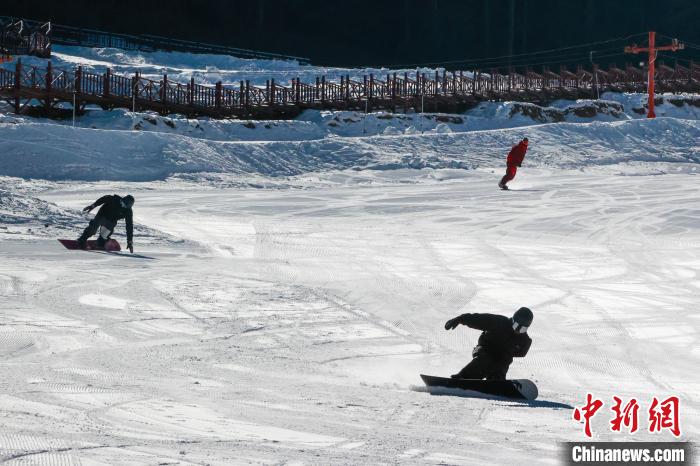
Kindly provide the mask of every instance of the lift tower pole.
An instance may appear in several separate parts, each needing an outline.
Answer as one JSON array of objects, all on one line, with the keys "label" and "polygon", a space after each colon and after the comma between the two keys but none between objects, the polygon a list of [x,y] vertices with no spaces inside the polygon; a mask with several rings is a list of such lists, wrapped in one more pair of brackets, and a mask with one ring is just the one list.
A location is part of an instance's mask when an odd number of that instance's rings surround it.
[{"label": "lift tower pole", "polygon": [[679,43],[677,39],[673,39],[671,45],[661,46],[659,47],[655,46],[655,37],[656,33],[653,31],[649,31],[648,48],[639,47],[635,44],[624,47],[624,52],[636,54],[642,52],[648,51],[648,111],[647,118],[655,118],[654,105],[654,98],[655,92],[654,88],[655,70],[655,66],[656,56],[658,51],[675,51],[684,49],[684,43]]}]

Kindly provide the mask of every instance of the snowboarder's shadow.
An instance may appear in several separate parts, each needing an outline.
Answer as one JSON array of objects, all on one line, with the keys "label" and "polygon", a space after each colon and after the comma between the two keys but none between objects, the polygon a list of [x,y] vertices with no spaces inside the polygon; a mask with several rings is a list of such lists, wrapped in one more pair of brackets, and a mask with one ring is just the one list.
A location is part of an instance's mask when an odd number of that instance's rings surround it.
[{"label": "snowboarder's shadow", "polygon": [[437,396],[452,396],[466,398],[476,398],[488,400],[506,402],[512,405],[521,405],[536,408],[565,409],[575,409],[569,404],[545,400],[531,400],[517,399],[490,395],[475,391],[461,389],[440,387],[432,387],[428,390],[420,390],[417,388],[428,388],[426,387],[416,387],[416,391],[426,391],[432,395]]},{"label": "snowboarder's shadow", "polygon": [[99,254],[119,256],[132,258],[136,259],[157,260],[157,258],[134,253],[129,253],[114,251],[106,251],[92,250],[89,252],[99,253]]},{"label": "snowboarder's shadow", "polygon": [[574,407],[568,404],[564,403],[557,402],[545,400],[520,400],[506,399],[506,400],[515,404],[525,405],[530,407],[537,408],[565,409],[574,409]]}]

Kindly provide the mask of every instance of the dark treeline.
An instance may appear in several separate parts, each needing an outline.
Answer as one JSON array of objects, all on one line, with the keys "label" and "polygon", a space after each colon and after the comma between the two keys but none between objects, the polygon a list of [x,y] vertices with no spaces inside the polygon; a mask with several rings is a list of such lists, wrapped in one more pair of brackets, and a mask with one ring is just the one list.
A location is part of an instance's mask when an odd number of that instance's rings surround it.
[{"label": "dark treeline", "polygon": [[[125,0],[72,0],[68,2],[37,2],[25,0],[2,0],[0,14],[41,20],[50,19],[56,23],[133,34],[145,33],[251,49],[309,57],[314,64],[355,66],[364,65],[409,65],[468,59],[474,63],[452,64],[449,68],[503,66],[550,61],[576,63],[588,60],[590,50],[596,50],[599,62],[632,62],[640,60],[620,55],[623,41],[541,56],[487,61],[486,58],[525,53],[623,37],[653,29],[663,34],[700,44],[700,0],[337,0],[176,0],[152,2]],[[628,41],[646,42],[646,38],[640,35]],[[678,55],[689,59],[697,49]]]}]

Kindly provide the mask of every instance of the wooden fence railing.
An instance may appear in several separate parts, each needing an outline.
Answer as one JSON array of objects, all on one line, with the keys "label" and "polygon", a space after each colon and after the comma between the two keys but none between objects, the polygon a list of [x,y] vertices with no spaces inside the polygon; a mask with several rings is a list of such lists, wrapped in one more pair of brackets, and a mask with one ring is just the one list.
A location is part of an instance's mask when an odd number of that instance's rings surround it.
[{"label": "wooden fence railing", "polygon": [[[370,74],[359,80],[346,75],[334,81],[322,76],[310,83],[303,83],[296,77],[286,86],[269,79],[265,86],[254,86],[248,81],[241,81],[237,86],[223,86],[221,82],[213,86],[196,84],[193,77],[188,83],[173,82],[165,75],[158,81],[143,77],[138,72],[131,76],[114,75],[109,69],[103,74],[89,73],[80,67],[71,71],[54,69],[49,61],[46,68],[28,67],[17,61],[13,70],[0,68],[0,97],[11,102],[18,114],[27,106],[38,105],[51,110],[60,102],[74,103],[82,109],[89,104],[96,104],[106,108],[122,107],[137,110],[152,110],[163,114],[179,113],[191,116],[203,115],[222,118],[289,118],[308,108],[327,109],[409,109],[432,111],[452,111],[470,106],[484,100],[511,100],[543,102],[559,98],[592,97],[603,91],[633,91],[642,92],[646,90],[646,70],[628,65],[621,69],[612,63],[606,71],[594,65],[590,71],[579,66],[575,72],[562,67],[556,72],[544,67],[536,73],[533,69],[476,71],[391,73],[381,77]],[[659,92],[700,91],[700,66],[690,61],[688,66],[658,64],[655,86]]]}]

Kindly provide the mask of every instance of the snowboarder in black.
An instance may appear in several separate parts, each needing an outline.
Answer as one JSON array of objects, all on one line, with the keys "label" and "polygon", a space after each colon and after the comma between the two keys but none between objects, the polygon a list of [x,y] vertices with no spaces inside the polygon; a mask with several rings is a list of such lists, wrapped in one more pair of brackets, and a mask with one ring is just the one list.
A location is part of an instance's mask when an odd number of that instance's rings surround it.
[{"label": "snowboarder in black", "polygon": [[99,210],[97,214],[90,222],[77,241],[81,248],[86,248],[87,240],[96,233],[99,228],[100,232],[97,242],[99,247],[103,247],[109,239],[113,232],[119,220],[125,219],[127,238],[127,247],[132,254],[133,252],[133,218],[132,207],[134,203],[134,197],[130,195],[122,197],[116,195],[105,195],[83,209],[84,212],[89,212],[97,206],[102,206]]},{"label": "snowboarder in black", "polygon": [[482,331],[477,344],[472,353],[473,360],[458,373],[451,376],[453,378],[499,380],[504,380],[514,357],[524,357],[530,348],[532,341],[526,332],[533,320],[533,313],[527,307],[522,307],[515,312],[512,318],[500,315],[482,313],[464,314],[447,321],[445,325],[445,330],[452,330],[460,324]]}]

